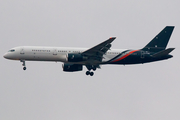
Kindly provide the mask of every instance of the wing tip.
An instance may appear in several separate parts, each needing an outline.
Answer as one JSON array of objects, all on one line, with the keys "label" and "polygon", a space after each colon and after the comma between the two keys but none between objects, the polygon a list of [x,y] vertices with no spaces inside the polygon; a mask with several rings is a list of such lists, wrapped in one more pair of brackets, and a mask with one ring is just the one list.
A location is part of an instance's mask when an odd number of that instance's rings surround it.
[{"label": "wing tip", "polygon": [[108,39],[116,39],[116,37],[111,37]]},{"label": "wing tip", "polygon": [[165,27],[173,28],[176,26],[167,26]]}]

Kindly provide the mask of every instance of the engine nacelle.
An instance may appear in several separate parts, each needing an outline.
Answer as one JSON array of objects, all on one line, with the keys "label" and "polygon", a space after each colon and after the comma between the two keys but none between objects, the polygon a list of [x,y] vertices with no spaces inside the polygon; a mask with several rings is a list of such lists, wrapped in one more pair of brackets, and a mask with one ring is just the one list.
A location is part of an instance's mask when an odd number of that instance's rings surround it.
[{"label": "engine nacelle", "polygon": [[63,67],[63,71],[68,72],[81,71],[83,70],[83,66],[79,64],[63,64],[62,67]]},{"label": "engine nacelle", "polygon": [[87,57],[82,56],[81,54],[75,53],[68,53],[67,56],[67,61],[70,62],[79,62],[87,60]]}]

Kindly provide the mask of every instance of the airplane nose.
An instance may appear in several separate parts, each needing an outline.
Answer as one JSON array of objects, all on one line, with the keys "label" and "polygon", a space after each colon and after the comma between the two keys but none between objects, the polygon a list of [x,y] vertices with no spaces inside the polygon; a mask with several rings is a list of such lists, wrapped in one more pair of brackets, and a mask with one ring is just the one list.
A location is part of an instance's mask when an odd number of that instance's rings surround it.
[{"label": "airplane nose", "polygon": [[6,52],[3,56],[4,58],[8,59],[8,56]]},{"label": "airplane nose", "polygon": [[3,57],[6,58],[6,54],[4,54]]}]

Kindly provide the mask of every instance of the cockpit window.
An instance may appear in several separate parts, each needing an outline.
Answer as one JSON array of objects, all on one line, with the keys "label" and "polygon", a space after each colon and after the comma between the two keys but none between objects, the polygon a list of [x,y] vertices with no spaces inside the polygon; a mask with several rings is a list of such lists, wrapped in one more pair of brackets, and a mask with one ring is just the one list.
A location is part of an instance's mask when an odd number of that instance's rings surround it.
[{"label": "cockpit window", "polygon": [[16,50],[13,49],[11,50],[7,51],[9,52],[14,52]]}]

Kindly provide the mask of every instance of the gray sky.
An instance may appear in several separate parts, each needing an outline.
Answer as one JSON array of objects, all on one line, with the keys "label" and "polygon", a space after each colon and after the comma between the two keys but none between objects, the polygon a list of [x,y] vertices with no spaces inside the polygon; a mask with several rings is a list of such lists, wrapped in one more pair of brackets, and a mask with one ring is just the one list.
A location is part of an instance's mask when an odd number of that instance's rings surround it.
[{"label": "gray sky", "polygon": [[[134,1],[122,0],[76,0],[72,1],[66,0],[53,0],[49,1],[45,0],[0,0],[0,45],[1,49],[0,54],[0,120],[7,120],[93,120],[120,120],[170,120],[180,120],[180,73],[179,75],[180,67],[179,63],[180,59],[179,53],[180,41],[179,31],[180,32],[179,0],[138,0]],[[4,53],[13,47],[25,45],[71,47],[91,47],[107,39],[112,36],[118,37],[113,43],[112,48],[128,48],[139,49],[143,47],[167,25],[173,25],[175,28],[168,46],[177,48],[172,53],[174,58],[164,61],[140,65],[122,66],[107,65],[103,66],[101,70],[97,70],[93,77],[85,76],[86,68],[81,72],[69,73],[62,72],[62,63],[46,62],[26,62],[27,67],[27,71],[23,71],[20,62],[7,60],[2,57]]]}]

